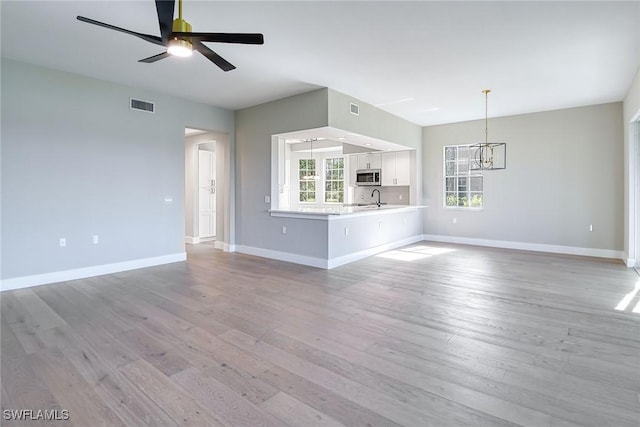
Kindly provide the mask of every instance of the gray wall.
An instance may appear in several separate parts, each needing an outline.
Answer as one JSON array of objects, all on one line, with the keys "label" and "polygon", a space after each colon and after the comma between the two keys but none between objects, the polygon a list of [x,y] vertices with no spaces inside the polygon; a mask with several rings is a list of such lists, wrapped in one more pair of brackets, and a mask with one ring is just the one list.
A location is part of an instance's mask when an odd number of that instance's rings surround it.
[{"label": "gray wall", "polygon": [[[412,148],[421,149],[422,128],[415,124],[348,95],[329,89],[328,93],[329,101],[329,125],[336,128],[400,144]],[[359,116],[350,113],[350,102],[359,104]]]},{"label": "gray wall", "polygon": [[[2,172],[2,278],[12,278],[179,253],[184,252],[184,126],[223,131],[230,134],[233,141],[234,125],[233,112],[157,93],[34,66],[2,58],[2,104]],[[129,96],[156,102],[156,114],[129,110]],[[58,248],[59,237],[67,237],[67,248]],[[92,246],[91,237],[94,233],[100,236],[100,243]],[[164,204],[164,196],[173,196],[173,204]]]},{"label": "gray wall", "polygon": [[[484,195],[485,207],[483,211],[467,211],[443,208],[442,146],[448,145],[476,143],[484,139],[484,121],[475,121],[424,128],[424,185],[426,204],[430,207],[426,210],[424,230],[427,234],[602,249],[621,250],[623,246],[623,144],[622,103],[606,104],[531,114],[489,119],[490,141],[507,143],[507,170],[485,171]],[[589,224],[594,226],[594,232],[589,232]]]},{"label": "gray wall", "polygon": [[282,218],[271,218],[268,212],[269,205],[264,203],[264,195],[271,195],[271,134],[322,127],[327,126],[327,88],[282,99],[237,111],[236,117],[236,244],[253,247],[296,253],[309,256],[317,256],[316,248],[320,239],[324,239],[326,252],[326,224],[324,236],[320,236],[321,232],[315,225],[303,226],[314,221],[304,220],[299,227],[303,235],[297,236],[287,235],[286,240],[282,240],[281,227]]}]

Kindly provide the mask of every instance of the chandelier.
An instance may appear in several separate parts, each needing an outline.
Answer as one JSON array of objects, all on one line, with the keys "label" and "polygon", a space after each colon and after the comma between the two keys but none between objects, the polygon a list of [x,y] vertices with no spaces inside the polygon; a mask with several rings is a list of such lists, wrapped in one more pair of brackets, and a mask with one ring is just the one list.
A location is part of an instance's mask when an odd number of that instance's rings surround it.
[{"label": "chandelier", "polygon": [[470,170],[489,170],[506,169],[506,143],[493,143],[489,142],[488,131],[488,94],[491,92],[488,88],[482,91],[485,95],[485,139],[484,143],[474,144],[470,146]]}]

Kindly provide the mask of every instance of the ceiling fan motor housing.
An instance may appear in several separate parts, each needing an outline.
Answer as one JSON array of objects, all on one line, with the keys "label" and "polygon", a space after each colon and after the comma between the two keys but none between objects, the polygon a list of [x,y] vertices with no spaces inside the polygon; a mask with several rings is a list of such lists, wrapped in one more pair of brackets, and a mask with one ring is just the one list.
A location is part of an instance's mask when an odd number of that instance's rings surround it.
[{"label": "ceiling fan motor housing", "polygon": [[[192,32],[192,27],[185,19],[178,18],[173,21],[172,28],[172,32]],[[192,43],[188,40],[182,39],[177,38],[179,37],[173,37],[173,42],[170,42],[170,45],[174,45],[178,44],[184,48],[191,50],[193,49]]]}]

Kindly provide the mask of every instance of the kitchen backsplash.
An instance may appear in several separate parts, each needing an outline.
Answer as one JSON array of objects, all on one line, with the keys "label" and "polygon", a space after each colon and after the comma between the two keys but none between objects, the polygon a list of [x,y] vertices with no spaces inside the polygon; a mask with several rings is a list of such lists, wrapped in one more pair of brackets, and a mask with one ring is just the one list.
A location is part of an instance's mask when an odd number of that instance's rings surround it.
[{"label": "kitchen backsplash", "polygon": [[376,186],[372,187],[368,186],[356,187],[354,187],[354,198],[353,203],[373,203],[377,202],[377,193],[371,198],[371,194],[374,189],[379,189],[381,202],[389,204],[400,205],[407,205],[410,203],[409,196],[409,186],[380,187]]}]

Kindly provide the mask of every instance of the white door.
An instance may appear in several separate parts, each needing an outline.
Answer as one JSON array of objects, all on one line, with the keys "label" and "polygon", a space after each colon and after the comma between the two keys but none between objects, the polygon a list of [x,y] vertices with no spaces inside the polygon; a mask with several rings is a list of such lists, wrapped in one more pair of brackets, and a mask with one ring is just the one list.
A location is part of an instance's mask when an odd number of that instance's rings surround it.
[{"label": "white door", "polygon": [[199,238],[215,237],[216,231],[216,197],[215,164],[215,153],[210,151],[199,150],[199,206]]}]

